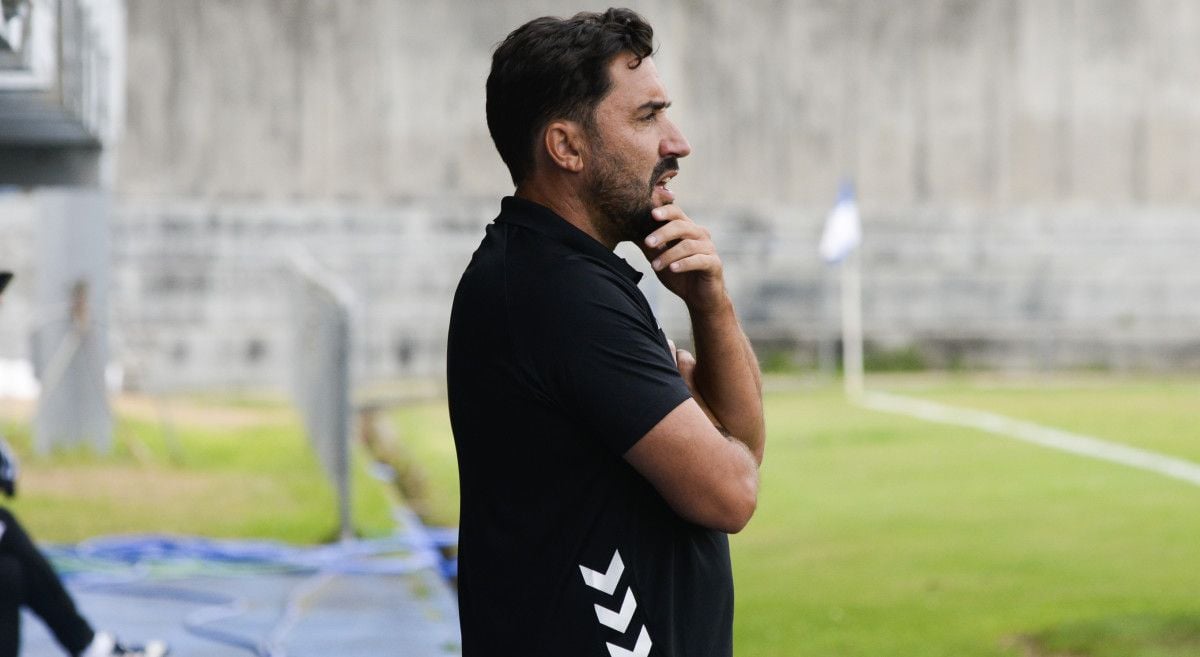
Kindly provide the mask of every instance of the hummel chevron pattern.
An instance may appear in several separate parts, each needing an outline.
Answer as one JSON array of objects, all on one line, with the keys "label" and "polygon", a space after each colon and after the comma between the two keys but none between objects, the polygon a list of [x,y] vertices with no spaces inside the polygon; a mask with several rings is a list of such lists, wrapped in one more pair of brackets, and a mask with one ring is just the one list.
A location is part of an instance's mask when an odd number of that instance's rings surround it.
[{"label": "hummel chevron pattern", "polygon": [[[631,586],[626,589],[623,601],[618,612],[598,604],[593,605],[599,624],[624,635],[628,629],[637,608],[636,600]],[[601,573],[580,564],[580,570],[586,585],[610,596],[614,595],[624,570],[624,565],[618,550],[614,554],[606,572]],[[647,628],[643,625],[640,630],[636,643],[632,649],[627,649],[610,642],[606,644],[611,657],[648,657],[652,644]]]},{"label": "hummel chevron pattern", "polygon": [[647,657],[652,646],[652,643],[645,627],[643,625],[636,644],[633,650],[624,649],[612,643],[606,643],[611,657]]},{"label": "hummel chevron pattern", "polygon": [[601,624],[620,633],[625,633],[637,607],[631,588],[627,588],[623,603],[619,612],[612,611],[598,604],[594,605],[597,618]]},{"label": "hummel chevron pattern", "polygon": [[613,594],[624,570],[624,565],[618,551],[614,551],[614,554],[606,573],[600,573],[582,565],[579,566],[585,582],[590,587],[601,591],[608,595]]}]

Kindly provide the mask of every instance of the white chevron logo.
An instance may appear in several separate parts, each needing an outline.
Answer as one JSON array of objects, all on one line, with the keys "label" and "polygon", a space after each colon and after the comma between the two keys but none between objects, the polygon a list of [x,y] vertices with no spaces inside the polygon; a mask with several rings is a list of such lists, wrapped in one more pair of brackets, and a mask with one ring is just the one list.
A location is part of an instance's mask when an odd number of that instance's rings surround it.
[{"label": "white chevron logo", "polygon": [[609,595],[613,594],[624,570],[623,562],[618,551],[615,551],[606,573],[601,573],[581,565],[579,566],[585,583],[590,587],[601,591]]},{"label": "white chevron logo", "polygon": [[622,634],[626,631],[637,607],[631,586],[626,592],[620,611],[616,612],[596,604],[594,606],[598,621],[603,625]]},{"label": "white chevron logo", "polygon": [[633,650],[624,649],[612,643],[606,643],[611,657],[647,657],[652,646],[652,643],[645,626],[643,626]]}]

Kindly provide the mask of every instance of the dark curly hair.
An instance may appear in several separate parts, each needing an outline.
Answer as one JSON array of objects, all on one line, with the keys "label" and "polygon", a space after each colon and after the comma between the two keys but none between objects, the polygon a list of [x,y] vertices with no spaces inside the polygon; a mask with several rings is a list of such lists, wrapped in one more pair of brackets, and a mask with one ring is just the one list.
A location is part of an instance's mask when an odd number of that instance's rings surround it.
[{"label": "dark curly hair", "polygon": [[520,184],[532,171],[534,142],[545,125],[554,120],[565,119],[577,121],[590,128],[593,124],[595,107],[610,90],[612,83],[607,68],[614,57],[622,53],[633,54],[632,69],[653,53],[653,29],[641,16],[629,9],[611,8],[602,13],[582,12],[568,19],[545,17],[534,19],[514,30],[495,50],[486,86],[486,116],[490,134],[516,185]]}]

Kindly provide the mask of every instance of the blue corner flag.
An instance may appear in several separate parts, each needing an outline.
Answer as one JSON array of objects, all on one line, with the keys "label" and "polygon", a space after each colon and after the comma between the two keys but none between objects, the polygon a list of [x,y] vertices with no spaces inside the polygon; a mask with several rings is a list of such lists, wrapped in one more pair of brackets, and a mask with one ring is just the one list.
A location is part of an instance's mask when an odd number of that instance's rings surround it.
[{"label": "blue corner flag", "polygon": [[860,244],[862,235],[860,219],[856,201],[853,183],[849,181],[843,181],[840,188],[837,202],[827,217],[819,248],[820,255],[827,263],[836,263],[841,261]]}]

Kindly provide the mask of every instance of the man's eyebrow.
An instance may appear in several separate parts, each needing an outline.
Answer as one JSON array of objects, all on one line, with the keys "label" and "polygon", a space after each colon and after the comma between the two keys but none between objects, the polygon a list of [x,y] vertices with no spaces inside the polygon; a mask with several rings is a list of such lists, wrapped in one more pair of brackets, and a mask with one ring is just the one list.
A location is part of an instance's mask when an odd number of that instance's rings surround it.
[{"label": "man's eyebrow", "polygon": [[637,108],[638,111],[649,110],[653,110],[657,111],[669,108],[673,103],[670,101],[653,100],[655,101],[648,101]]}]

